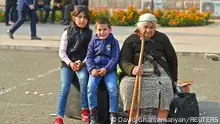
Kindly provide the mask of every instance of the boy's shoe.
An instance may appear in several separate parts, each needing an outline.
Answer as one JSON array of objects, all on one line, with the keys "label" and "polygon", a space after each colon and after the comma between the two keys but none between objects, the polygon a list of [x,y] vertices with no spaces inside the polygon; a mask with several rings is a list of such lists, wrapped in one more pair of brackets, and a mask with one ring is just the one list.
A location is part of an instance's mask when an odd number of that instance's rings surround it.
[{"label": "boy's shoe", "polygon": [[91,120],[89,124],[98,124],[97,121]]},{"label": "boy's shoe", "polygon": [[88,122],[89,120],[89,109],[85,109],[87,108],[83,109],[81,113],[82,121],[84,122]]},{"label": "boy's shoe", "polygon": [[63,119],[61,117],[57,117],[53,124],[64,124]]},{"label": "boy's shoe", "polygon": [[90,116],[89,114],[90,117],[89,124],[97,124],[98,117],[98,113],[96,107],[91,110],[90,111]]},{"label": "boy's shoe", "polygon": [[110,119],[111,123],[109,124],[117,124],[117,116],[118,118],[117,113],[114,112],[113,114],[113,111],[110,115]]}]

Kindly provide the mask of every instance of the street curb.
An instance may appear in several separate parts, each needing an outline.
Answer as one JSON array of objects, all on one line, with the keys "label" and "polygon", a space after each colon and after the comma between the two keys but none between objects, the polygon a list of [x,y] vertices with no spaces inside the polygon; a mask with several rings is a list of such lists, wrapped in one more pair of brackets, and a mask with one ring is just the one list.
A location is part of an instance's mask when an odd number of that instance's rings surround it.
[{"label": "street curb", "polygon": [[[57,52],[59,51],[59,47],[40,46],[36,46],[20,45],[0,45],[0,49],[9,50],[17,50],[32,51],[43,51],[50,52],[48,51],[53,52]],[[180,56],[202,56],[208,59],[213,58],[213,56],[220,56],[220,53],[204,52],[190,52],[176,51],[176,54]]]},{"label": "street curb", "polygon": [[24,46],[10,45],[0,45],[0,49],[11,50],[20,50],[35,51],[50,51],[54,52],[58,51],[58,47],[49,47],[35,46]]},{"label": "street curb", "polygon": [[204,52],[177,52],[179,51],[175,52],[178,54],[176,55],[187,56],[205,56],[205,58],[212,58],[212,56],[219,56],[220,54],[220,53]]}]

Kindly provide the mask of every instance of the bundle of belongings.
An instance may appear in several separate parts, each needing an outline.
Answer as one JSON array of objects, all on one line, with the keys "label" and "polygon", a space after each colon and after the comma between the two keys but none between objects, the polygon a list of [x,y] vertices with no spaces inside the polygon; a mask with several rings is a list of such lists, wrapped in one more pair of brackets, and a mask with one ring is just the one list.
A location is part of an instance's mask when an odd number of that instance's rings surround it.
[{"label": "bundle of belongings", "polygon": [[190,93],[190,86],[192,85],[192,81],[186,81],[184,82],[177,82],[177,89],[178,93],[176,94],[175,95],[171,103],[170,108],[169,114],[168,117],[168,124],[198,124],[199,119],[199,108],[195,93]]}]

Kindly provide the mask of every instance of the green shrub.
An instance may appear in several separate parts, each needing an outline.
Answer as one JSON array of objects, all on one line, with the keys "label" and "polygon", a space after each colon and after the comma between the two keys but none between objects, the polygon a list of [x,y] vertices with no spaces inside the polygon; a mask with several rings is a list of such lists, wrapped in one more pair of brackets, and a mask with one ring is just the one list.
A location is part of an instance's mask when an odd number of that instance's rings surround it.
[{"label": "green shrub", "polygon": [[4,22],[5,21],[4,12],[3,10],[0,10],[0,22]]}]

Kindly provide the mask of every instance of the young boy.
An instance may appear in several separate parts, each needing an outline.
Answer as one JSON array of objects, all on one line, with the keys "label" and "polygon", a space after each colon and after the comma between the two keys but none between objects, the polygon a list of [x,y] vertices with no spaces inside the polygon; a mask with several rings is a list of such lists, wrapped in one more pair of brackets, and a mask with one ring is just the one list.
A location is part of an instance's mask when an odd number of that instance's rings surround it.
[{"label": "young boy", "polygon": [[117,40],[116,40],[111,32],[112,30],[111,25],[108,19],[103,17],[104,18],[97,19],[95,24],[96,34],[90,42],[87,53],[86,60],[87,67],[90,75],[88,85],[87,87],[88,101],[90,112],[90,117],[91,121],[90,124],[96,124],[97,122],[97,89],[101,79],[104,78],[104,82],[107,88],[109,94],[110,104],[109,110],[111,118],[111,124],[113,124],[117,122],[112,121],[116,119],[116,114],[118,111],[118,91],[116,83],[117,81],[116,67],[118,63],[120,52],[120,48]]}]

